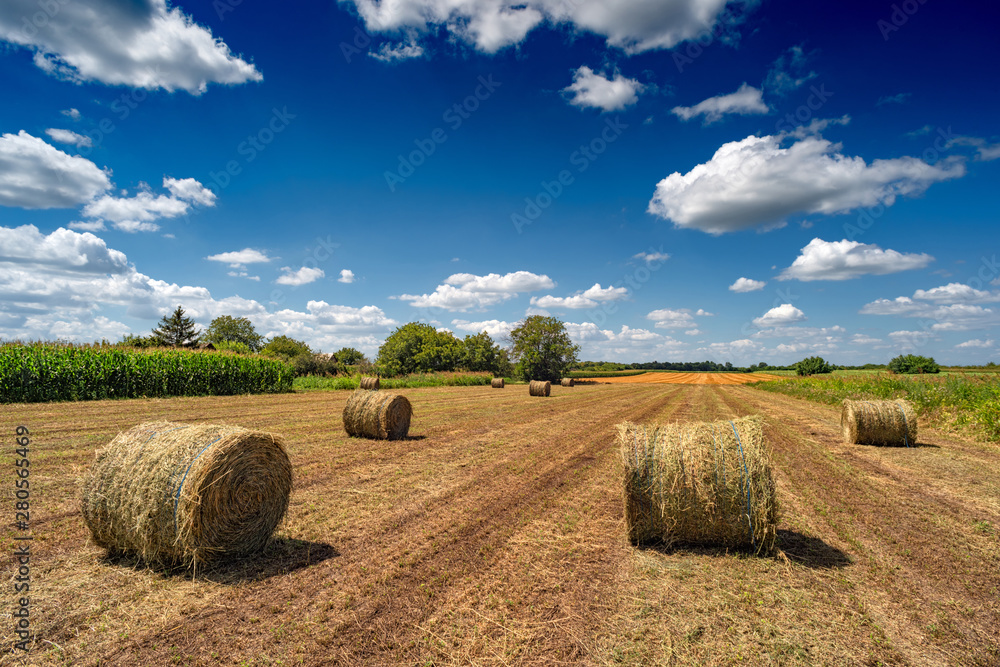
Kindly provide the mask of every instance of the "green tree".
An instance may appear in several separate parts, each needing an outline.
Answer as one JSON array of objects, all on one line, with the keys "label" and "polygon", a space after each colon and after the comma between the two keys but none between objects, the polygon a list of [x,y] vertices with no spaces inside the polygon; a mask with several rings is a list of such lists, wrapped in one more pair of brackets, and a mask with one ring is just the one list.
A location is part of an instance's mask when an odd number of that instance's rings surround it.
[{"label": "green tree", "polygon": [[897,356],[890,361],[887,368],[890,372],[904,374],[929,373],[940,373],[940,367],[933,358],[910,354]]},{"label": "green tree", "polygon": [[264,336],[258,334],[253,324],[245,317],[235,318],[227,315],[223,315],[212,320],[209,326],[203,333],[200,339],[204,342],[210,342],[218,348],[219,344],[226,341],[242,343],[253,352],[258,352],[266,342]]},{"label": "green tree", "polygon": [[163,316],[158,327],[153,329],[151,335],[156,341],[158,345],[178,347],[183,346],[192,346],[198,343],[199,336],[193,320],[185,316],[183,308],[179,305],[170,316]]},{"label": "green tree", "polygon": [[578,362],[579,346],[573,344],[563,322],[555,318],[533,315],[523,320],[510,333],[511,346],[510,353],[512,359],[516,364],[514,374],[525,380],[539,380],[558,381],[569,367]]},{"label": "green tree", "polygon": [[816,356],[807,358],[794,364],[798,376],[805,376],[817,374],[830,373],[834,368],[821,357]]},{"label": "green tree", "polygon": [[449,332],[439,332],[432,326],[416,322],[411,322],[396,329],[385,341],[378,351],[377,363],[383,373],[389,376],[403,375],[418,372],[450,371],[455,369],[462,360],[464,351],[463,343]]},{"label": "green tree", "polygon": [[306,343],[283,335],[279,335],[268,341],[261,350],[261,354],[268,356],[276,357],[290,363],[297,357],[301,355],[312,355],[312,351]]},{"label": "green tree", "polygon": [[464,351],[461,365],[469,371],[488,371],[499,377],[509,376],[513,370],[507,351],[497,345],[485,331],[475,335],[467,335],[463,341]]},{"label": "green tree", "polygon": [[160,344],[154,336],[143,336],[132,334],[128,334],[123,337],[123,340],[116,344],[123,347],[146,348],[156,347]]},{"label": "green tree", "polygon": [[365,355],[357,349],[350,347],[344,347],[333,354],[338,363],[346,366],[359,364],[364,362],[366,359]]}]

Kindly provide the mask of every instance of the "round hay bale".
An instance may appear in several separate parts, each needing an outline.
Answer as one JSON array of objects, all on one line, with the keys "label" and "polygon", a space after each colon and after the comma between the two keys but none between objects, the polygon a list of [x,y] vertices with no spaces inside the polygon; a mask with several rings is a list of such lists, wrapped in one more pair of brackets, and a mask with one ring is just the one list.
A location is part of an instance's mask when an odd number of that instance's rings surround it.
[{"label": "round hay bale", "polygon": [[380,378],[376,377],[362,377],[361,379],[359,388],[365,390],[371,390],[376,391],[380,389]]},{"label": "round hay bale", "polygon": [[911,404],[904,400],[894,400],[853,401],[844,399],[842,407],[841,422],[844,441],[849,444],[859,444],[897,446],[911,446],[917,443],[917,416]]},{"label": "round hay bale", "polygon": [[727,421],[645,426],[626,422],[618,425],[618,445],[624,472],[623,483],[626,528],[633,543],[696,544],[752,549],[758,553],[772,551],[778,518],[778,508],[769,451],[763,438],[762,418],[755,416]]},{"label": "round hay bale", "polygon": [[163,421],[144,423],[119,434],[106,448],[99,450],[83,485],[82,514],[96,544],[109,550],[134,552],[150,563],[182,563],[193,565],[226,556],[247,556],[262,549],[286,512],[292,485],[292,469],[283,442],[269,433],[216,424],[188,425]]},{"label": "round hay bale", "polygon": [[402,396],[378,391],[356,390],[348,400],[343,412],[343,424],[346,432],[350,435],[378,439],[401,439],[407,436],[412,415],[412,407],[409,400]]},{"label": "round hay bale", "polygon": [[505,388],[505,383],[504,378],[493,378],[491,382],[491,388]]},{"label": "round hay bale", "polygon": [[551,390],[551,381],[533,381],[535,380],[529,382],[529,396],[540,396],[549,397]]},{"label": "round hay bale", "polygon": [[574,379],[570,378],[563,378],[561,381],[561,386],[566,387],[574,387],[575,385]]}]

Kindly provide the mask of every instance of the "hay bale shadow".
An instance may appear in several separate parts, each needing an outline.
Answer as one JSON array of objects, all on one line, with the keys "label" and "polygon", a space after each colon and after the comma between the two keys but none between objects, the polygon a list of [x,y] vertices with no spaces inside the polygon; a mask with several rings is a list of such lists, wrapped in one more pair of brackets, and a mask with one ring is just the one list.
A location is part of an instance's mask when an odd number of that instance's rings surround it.
[{"label": "hay bale shadow", "polygon": [[106,565],[153,572],[164,578],[189,578],[193,576],[226,585],[233,585],[248,581],[260,581],[308,567],[340,555],[336,548],[329,544],[291,538],[280,537],[271,539],[262,551],[251,556],[224,559],[200,566],[195,571],[183,565],[149,563],[133,552],[109,551],[100,561]]},{"label": "hay bale shadow", "polygon": [[784,560],[813,569],[829,569],[846,567],[854,562],[849,555],[818,538],[808,536],[789,530],[778,529],[774,552],[757,554],[752,548],[737,548],[699,544],[676,543],[668,546],[661,542],[652,542],[632,543],[635,548],[643,550],[653,551],[666,555],[684,554],[711,557],[725,557],[738,554],[743,557],[757,557]]},{"label": "hay bale shadow", "polygon": [[778,529],[777,546],[784,555],[793,563],[815,569],[826,569],[841,568],[851,565],[853,561],[848,554],[818,538],[804,535],[794,531]]}]

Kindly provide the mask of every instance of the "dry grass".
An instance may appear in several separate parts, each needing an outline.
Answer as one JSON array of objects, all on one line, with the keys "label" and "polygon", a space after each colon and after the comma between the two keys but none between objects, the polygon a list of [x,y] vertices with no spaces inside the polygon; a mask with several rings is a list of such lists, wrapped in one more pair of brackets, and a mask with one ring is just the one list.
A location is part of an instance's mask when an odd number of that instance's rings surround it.
[{"label": "dry grass", "polygon": [[759,553],[770,553],[775,539],[778,510],[769,452],[763,437],[761,417],[753,416],[730,421],[681,423],[666,425],[638,425],[627,422],[618,425],[618,443],[621,462],[626,526],[630,540],[640,544],[661,543],[668,547],[678,544],[697,544],[749,549]]},{"label": "dry grass", "polygon": [[[0,653],[0,664],[105,666],[120,665],[615,665],[996,665],[1000,659],[1000,548],[994,527],[1000,526],[1000,454],[995,445],[960,439],[924,427],[916,450],[843,445],[837,409],[742,387],[601,385],[538,402],[522,391],[498,393],[488,387],[408,389],[421,414],[411,437],[391,443],[350,437],[331,422],[350,398],[350,392],[5,406],[0,433],[25,423],[32,432],[32,580],[32,630],[38,637],[28,658]],[[285,436],[296,479],[287,517],[262,554],[180,573],[106,555],[88,540],[75,480],[86,472],[97,448],[137,422],[230,422]],[[716,421],[764,412],[781,512],[775,558],[758,558],[716,547],[636,548],[624,536],[614,428],[617,423]],[[10,544],[16,531],[8,524],[0,533]],[[11,624],[0,635],[10,646]]]},{"label": "dry grass", "polygon": [[547,381],[537,381],[533,380],[529,382],[529,396],[546,397],[550,396],[551,388],[551,382]]},{"label": "dry grass", "polygon": [[760,373],[720,372],[671,372],[658,371],[632,375],[600,377],[595,378],[596,383],[624,384],[678,384],[711,385],[738,385],[773,380],[783,380],[787,377]]},{"label": "dry grass", "polygon": [[403,396],[384,392],[359,389],[351,395],[343,411],[343,425],[346,432],[351,435],[377,439],[399,440],[407,436],[413,411],[409,400]]},{"label": "dry grass", "polygon": [[887,400],[855,401],[845,399],[842,404],[841,421],[844,442],[850,444],[884,445],[895,446],[913,446],[917,444],[918,429],[916,412],[908,401],[902,400],[891,401]]},{"label": "dry grass", "polygon": [[226,556],[241,557],[261,551],[286,512],[292,484],[292,470],[284,445],[271,434],[225,425],[188,425],[164,421],[141,424],[118,435],[108,446],[98,452],[83,485],[82,514],[96,544],[109,550],[134,552],[149,562],[185,563],[193,566]]}]

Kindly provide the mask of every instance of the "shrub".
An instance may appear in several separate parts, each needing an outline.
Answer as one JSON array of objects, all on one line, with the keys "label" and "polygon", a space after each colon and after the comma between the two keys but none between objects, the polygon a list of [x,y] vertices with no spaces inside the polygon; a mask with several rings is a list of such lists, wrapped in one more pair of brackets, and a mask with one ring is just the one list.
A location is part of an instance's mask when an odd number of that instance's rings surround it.
[{"label": "shrub", "polygon": [[890,361],[887,368],[890,372],[902,374],[933,373],[940,373],[940,367],[932,358],[909,354],[897,356]]},{"label": "shrub", "polygon": [[807,358],[795,364],[795,368],[798,376],[806,376],[825,373],[830,373],[834,368],[821,357],[816,356]]}]

